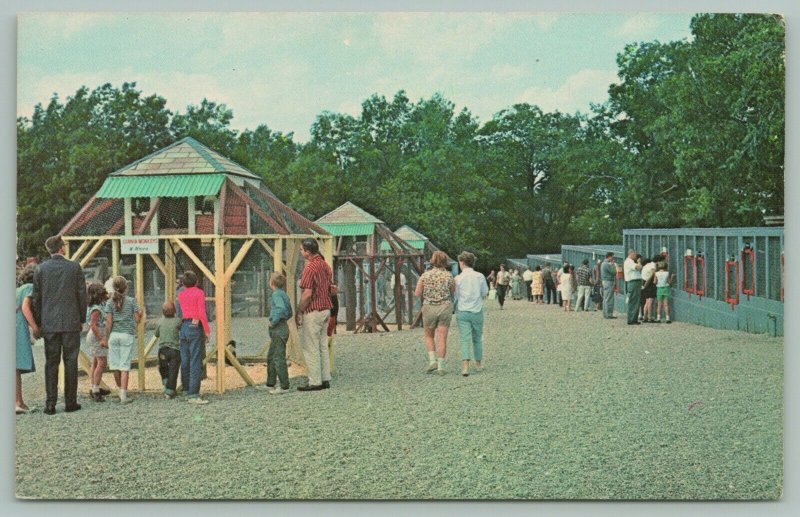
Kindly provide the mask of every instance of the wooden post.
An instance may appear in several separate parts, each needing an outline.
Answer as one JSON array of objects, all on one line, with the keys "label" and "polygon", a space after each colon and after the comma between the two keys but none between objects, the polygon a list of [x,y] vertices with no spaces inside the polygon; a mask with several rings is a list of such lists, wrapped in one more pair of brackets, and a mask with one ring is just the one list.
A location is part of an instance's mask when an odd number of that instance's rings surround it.
[{"label": "wooden post", "polygon": [[377,330],[378,313],[376,305],[376,285],[375,262],[375,256],[377,241],[375,233],[373,233],[370,253],[369,274],[369,291],[370,293],[369,308],[371,318],[371,330],[374,334]]},{"label": "wooden post", "polygon": [[124,198],[123,203],[124,213],[123,217],[124,221],[124,235],[128,236],[132,235],[133,231],[132,224],[132,198]]},{"label": "wooden post", "polygon": [[112,239],[112,276],[119,276],[120,270],[120,239]]},{"label": "wooden post", "polygon": [[403,303],[400,266],[400,260],[395,256],[394,263],[395,269],[394,273],[395,277],[395,282],[394,297],[396,316],[396,322],[398,330],[402,330],[402,316],[401,303]]},{"label": "wooden post", "polygon": [[144,315],[137,326],[137,335],[138,367],[137,365],[139,391],[144,393],[145,387],[145,372],[146,364],[144,336],[146,314],[144,314],[145,307],[144,292],[144,277],[143,254],[136,254],[136,277],[135,282],[136,296],[136,300]]},{"label": "wooden post", "polygon": [[165,301],[174,301],[176,294],[177,287],[176,282],[176,273],[177,265],[175,261],[175,255],[173,246],[169,240],[164,240],[164,247],[165,250],[164,261],[166,271],[165,282]]},{"label": "wooden post", "polygon": [[356,262],[357,270],[357,296],[358,312],[359,318],[362,322],[365,321],[366,316],[365,311],[364,294],[364,273],[363,260],[359,258]]},{"label": "wooden post", "polygon": [[[285,241],[286,247],[286,258],[285,271],[287,282],[287,293],[290,299],[291,306],[297,310],[298,305],[296,276],[297,262],[298,243],[290,238]],[[304,358],[302,352],[298,330],[294,318],[287,322],[289,329],[289,338],[287,344],[287,356],[293,362],[300,364],[304,364]]]},{"label": "wooden post", "polygon": [[215,236],[214,241],[215,271],[215,296],[216,342],[217,355],[216,376],[217,392],[221,394],[225,392],[225,348],[226,344],[225,339],[226,334],[225,327],[227,323],[225,320],[226,313],[225,302],[225,294],[227,290],[224,284],[225,268],[225,253],[223,239]]},{"label": "wooden post", "polygon": [[70,259],[70,241],[64,241],[65,253],[65,257],[66,259]]},{"label": "wooden post", "polygon": [[196,235],[196,220],[195,197],[190,195],[187,199],[188,225],[188,235]]},{"label": "wooden post", "polygon": [[[225,327],[225,337],[223,341],[224,346],[227,346],[231,338],[232,312],[232,292],[231,281],[233,270],[230,274],[226,274],[224,282],[225,286],[224,294],[225,296],[225,320],[227,324]],[[224,261],[226,269],[234,270],[231,266],[231,258],[232,244],[230,239],[226,239],[224,247]]]},{"label": "wooden post", "polygon": [[[283,238],[276,238],[274,246],[273,263],[273,270],[276,272],[283,272],[284,269],[283,264]],[[287,290],[288,292],[288,285]]]},{"label": "wooden post", "polygon": [[323,237],[323,243],[322,252],[323,256],[330,267],[333,268],[334,262],[334,257],[333,250],[334,242],[333,237]]},{"label": "wooden post", "polygon": [[344,282],[345,302],[346,330],[351,331],[355,330],[356,326],[356,296],[355,273],[355,264],[350,260],[344,260],[342,264],[344,272]]},{"label": "wooden post", "polygon": [[407,281],[407,291],[408,305],[407,314],[409,326],[413,325],[414,313],[414,303],[415,299],[414,292],[414,288],[412,288],[412,281],[411,275],[412,271],[411,262],[415,259],[410,257],[409,262]]}]

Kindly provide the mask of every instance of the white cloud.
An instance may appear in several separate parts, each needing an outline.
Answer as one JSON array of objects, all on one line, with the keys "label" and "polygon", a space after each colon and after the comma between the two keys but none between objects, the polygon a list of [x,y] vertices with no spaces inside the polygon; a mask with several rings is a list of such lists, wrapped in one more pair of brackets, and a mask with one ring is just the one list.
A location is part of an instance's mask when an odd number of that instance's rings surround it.
[{"label": "white cloud", "polygon": [[546,30],[550,28],[560,17],[560,15],[555,13],[546,13],[544,14],[538,14],[530,15],[530,17],[535,24],[541,29]]},{"label": "white cloud", "polygon": [[565,82],[556,89],[545,87],[534,86],[527,89],[518,97],[517,102],[525,102],[539,106],[543,111],[559,111],[569,113],[579,110],[587,113],[592,102],[599,103],[606,100],[608,96],[607,92],[609,84],[618,82],[617,71],[585,69],[567,78]]},{"label": "white cloud", "polygon": [[490,78],[497,80],[518,80],[529,76],[531,72],[528,68],[523,66],[505,63],[503,64],[498,64],[493,66],[490,71]]},{"label": "white cloud", "polygon": [[618,27],[613,31],[613,35],[625,37],[635,37],[651,35],[653,30],[657,28],[659,24],[658,15],[651,13],[641,13],[628,18]]},{"label": "white cloud", "polygon": [[[19,15],[19,25],[21,30],[31,29],[35,28],[51,36],[60,36],[64,38],[68,38],[86,29],[115,22],[118,18],[114,14],[108,13],[24,13]],[[38,28],[43,26],[43,30]]]},{"label": "white cloud", "polygon": [[381,48],[392,56],[408,55],[420,61],[431,63],[446,61],[461,62],[470,58],[478,49],[487,44],[517,18],[513,16],[496,14],[404,13],[376,14],[373,28]]}]

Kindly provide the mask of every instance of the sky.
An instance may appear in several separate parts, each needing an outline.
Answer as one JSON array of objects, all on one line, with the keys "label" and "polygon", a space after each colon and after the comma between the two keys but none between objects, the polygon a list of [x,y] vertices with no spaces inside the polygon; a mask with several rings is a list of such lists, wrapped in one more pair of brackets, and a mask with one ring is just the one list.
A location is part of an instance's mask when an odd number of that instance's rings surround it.
[{"label": "sky", "polygon": [[535,104],[546,111],[589,112],[591,103],[605,102],[609,84],[617,81],[616,55],[629,43],[656,40],[664,42],[690,38],[691,12],[687,14],[444,13],[29,13],[18,16],[17,77],[17,116],[30,116],[36,103],[46,104],[55,93],[63,102],[83,84],[91,89],[108,82],[117,87],[132,81],[146,96],[155,93],[164,97],[171,111],[184,113],[188,104],[199,104],[203,98],[227,105],[233,112],[233,129],[254,129],[262,123],[282,133],[294,132],[296,142],[308,141],[311,124],[323,110],[359,116],[361,103],[374,93],[390,98],[401,89],[415,102],[439,92],[456,104],[456,111],[466,106],[483,124],[501,110],[520,102]]}]

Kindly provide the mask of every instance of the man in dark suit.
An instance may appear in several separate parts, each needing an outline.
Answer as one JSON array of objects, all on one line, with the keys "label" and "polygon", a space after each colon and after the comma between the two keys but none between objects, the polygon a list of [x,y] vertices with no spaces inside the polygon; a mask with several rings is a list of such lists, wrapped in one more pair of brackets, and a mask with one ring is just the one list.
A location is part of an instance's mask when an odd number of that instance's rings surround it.
[{"label": "man in dark suit", "polygon": [[78,366],[78,355],[80,347],[80,332],[85,321],[87,304],[85,279],[80,264],[64,258],[65,246],[61,236],[52,236],[44,243],[51,257],[36,268],[34,273],[32,298],[34,317],[41,330],[45,344],[45,376],[46,400],[44,414],[54,415],[58,394],[58,369],[63,355],[64,369],[64,395],[66,412],[73,412],[82,408],[77,402]]}]

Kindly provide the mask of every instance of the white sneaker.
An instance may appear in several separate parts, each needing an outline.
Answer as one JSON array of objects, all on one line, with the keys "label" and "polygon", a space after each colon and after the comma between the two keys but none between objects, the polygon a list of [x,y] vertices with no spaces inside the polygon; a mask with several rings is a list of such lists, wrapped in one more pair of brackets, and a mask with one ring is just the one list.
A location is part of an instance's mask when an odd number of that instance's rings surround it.
[{"label": "white sneaker", "polygon": [[288,393],[291,390],[287,389],[284,389],[279,386],[276,386],[276,387],[268,392],[271,394],[276,395]]},{"label": "white sneaker", "polygon": [[187,402],[191,404],[200,405],[204,405],[209,403],[209,401],[199,397],[188,398]]},{"label": "white sneaker", "polygon": [[264,384],[260,384],[255,386],[257,390],[270,392],[270,393],[275,390],[275,386],[268,386]]},{"label": "white sneaker", "polygon": [[433,362],[429,363],[426,369],[426,373],[431,373],[437,370],[437,366],[436,362]]},{"label": "white sneaker", "polygon": [[126,396],[126,398],[120,398],[120,404],[128,404],[132,402],[134,400]]}]

